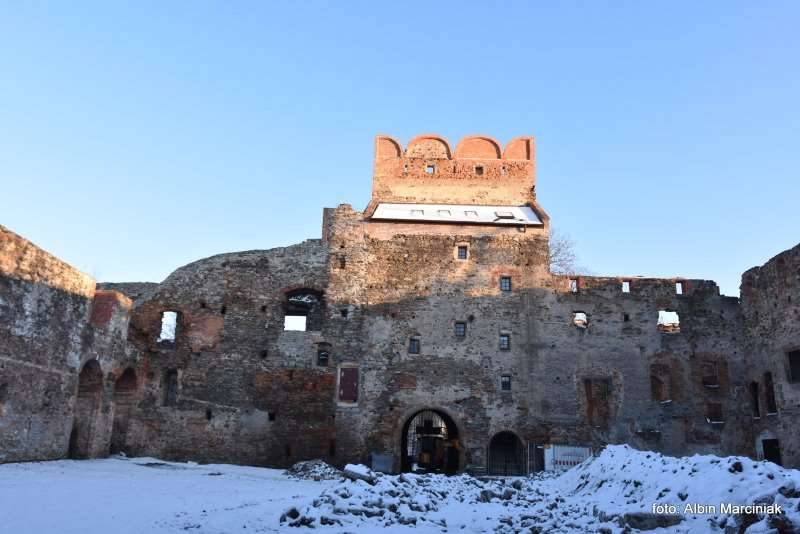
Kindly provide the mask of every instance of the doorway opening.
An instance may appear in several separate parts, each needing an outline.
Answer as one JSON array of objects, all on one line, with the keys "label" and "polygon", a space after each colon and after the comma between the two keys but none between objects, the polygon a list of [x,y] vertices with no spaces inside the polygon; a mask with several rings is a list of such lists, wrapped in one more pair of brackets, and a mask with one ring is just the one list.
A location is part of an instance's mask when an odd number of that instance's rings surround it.
[{"label": "doorway opening", "polygon": [[445,413],[435,410],[423,410],[411,416],[405,424],[402,432],[401,453],[401,472],[424,472],[454,474],[459,471],[461,447],[458,430],[452,419]]},{"label": "doorway opening", "polygon": [[523,474],[525,465],[523,444],[518,436],[512,432],[508,431],[504,431],[495,435],[490,442],[488,452],[488,474],[496,476],[519,476]]},{"label": "doorway opening", "polygon": [[84,365],[79,375],[77,397],[72,430],[70,437],[68,453],[69,458],[78,459],[91,457],[93,432],[102,397],[103,381],[101,368],[97,360],[91,360]]}]

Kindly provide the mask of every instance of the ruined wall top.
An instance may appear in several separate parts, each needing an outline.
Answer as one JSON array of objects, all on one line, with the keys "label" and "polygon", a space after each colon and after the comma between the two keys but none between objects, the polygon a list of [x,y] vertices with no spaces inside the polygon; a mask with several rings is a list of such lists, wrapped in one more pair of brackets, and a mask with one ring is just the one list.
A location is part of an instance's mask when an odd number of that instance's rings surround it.
[{"label": "ruined wall top", "polygon": [[79,295],[89,299],[93,298],[95,291],[95,280],[91,277],[52,255],[20,236],[0,225],[0,275],[37,284],[41,284],[62,291]]},{"label": "ruined wall top", "polygon": [[464,137],[453,149],[446,139],[440,136],[427,134],[414,137],[404,149],[400,142],[390,136],[376,135],[372,204],[379,202],[490,205],[527,205],[535,202],[535,158],[533,137],[517,137],[502,148],[500,143],[488,136],[476,135]]}]

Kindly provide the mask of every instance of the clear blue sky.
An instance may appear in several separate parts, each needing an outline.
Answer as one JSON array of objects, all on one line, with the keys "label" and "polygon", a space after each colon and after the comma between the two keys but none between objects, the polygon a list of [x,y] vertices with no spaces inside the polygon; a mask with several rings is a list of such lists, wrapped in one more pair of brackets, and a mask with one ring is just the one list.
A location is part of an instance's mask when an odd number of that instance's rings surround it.
[{"label": "clear blue sky", "polygon": [[417,2],[134,2],[5,2],[0,17],[0,223],[103,281],[159,281],[182,264],[217,253],[282,246],[320,235],[321,207],[347,203],[363,210],[370,196],[373,135],[387,133],[405,142],[418,133],[439,132],[454,143],[465,134],[485,133],[505,142],[519,134],[537,137],[539,199],[557,228],[573,236],[581,261],[596,274],[699,277],[717,279],[725,294],[738,295],[739,273],[800,242],[800,2]]}]

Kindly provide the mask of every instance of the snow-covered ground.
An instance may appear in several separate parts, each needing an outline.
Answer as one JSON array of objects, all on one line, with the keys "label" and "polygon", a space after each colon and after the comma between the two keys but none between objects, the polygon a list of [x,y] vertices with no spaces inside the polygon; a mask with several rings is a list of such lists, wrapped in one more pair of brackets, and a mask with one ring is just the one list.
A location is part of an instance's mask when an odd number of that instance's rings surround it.
[{"label": "snow-covered ground", "polygon": [[[301,466],[293,477],[279,470],[221,465],[164,462],[150,458],[62,461],[0,465],[0,533],[137,533],[154,532],[235,533],[303,531],[354,532],[621,532],[626,528],[663,526],[651,532],[722,532],[746,520],[749,532],[800,532],[800,471],[783,469],[775,465],[737,457],[696,456],[678,459],[611,445],[602,454],[561,475],[549,475],[482,481],[466,476],[403,475],[395,476],[373,474],[359,465],[354,475],[371,481],[345,479],[323,464]],[[756,503],[779,505],[785,513],[742,516],[720,510],[722,502],[743,505]],[[650,515],[653,503],[675,506],[679,515]],[[686,511],[687,504],[715,505],[716,511]]]}]

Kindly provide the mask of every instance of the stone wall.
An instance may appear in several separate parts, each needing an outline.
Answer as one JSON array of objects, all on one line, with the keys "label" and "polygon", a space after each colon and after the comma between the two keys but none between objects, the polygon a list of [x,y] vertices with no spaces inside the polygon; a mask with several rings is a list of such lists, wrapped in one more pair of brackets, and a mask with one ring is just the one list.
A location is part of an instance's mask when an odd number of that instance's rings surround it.
[{"label": "stone wall", "polygon": [[[747,431],[747,435],[758,456],[763,456],[763,439],[778,439],[784,465],[800,466],[800,376],[791,372],[789,355],[800,349],[800,244],[777,255],[762,266],[753,268],[745,272],[742,277],[741,293],[742,311],[744,316],[745,338],[744,350],[746,365],[741,381],[748,387],[742,396],[748,399],[758,397],[757,410],[751,403],[744,406],[745,424],[742,428]],[[769,408],[767,394],[774,394],[775,409]],[[768,372],[771,376],[773,388],[769,384]],[[754,395],[749,394],[752,386]]]},{"label": "stone wall", "polygon": [[[5,228],[0,226],[0,462],[59,458],[68,455],[76,405],[78,374],[87,361],[96,359],[108,372],[127,344],[127,322],[129,303],[123,295],[95,292],[94,280]],[[108,432],[103,422],[86,431],[84,444],[94,456],[107,453]],[[98,403],[84,410],[95,418],[112,418],[112,408],[107,399],[98,399]]]},{"label": "stone wall", "polygon": [[[396,140],[378,136],[372,202],[362,213],[347,205],[323,210],[322,238],[283,248],[223,254],[182,266],[161,283],[99,284],[3,228],[0,260],[0,461],[103,456],[110,451],[175,459],[281,466],[321,457],[334,464],[369,462],[371,452],[391,455],[395,470],[408,468],[409,428],[421,412],[447,426],[447,470],[491,471],[499,454],[515,469],[528,469],[530,445],[564,444],[597,447],[622,442],[675,455],[698,453],[764,455],[764,439],[779,439],[784,465],[800,466],[797,424],[800,411],[800,382],[791,372],[789,355],[800,348],[800,245],[743,274],[742,299],[721,296],[714,281],[676,278],[566,277],[549,273],[549,220],[535,198],[533,138],[516,138],[504,148],[488,137],[464,138],[454,149],[438,136],[419,136],[403,149]],[[543,224],[529,227],[372,220],[372,209],[381,202],[531,205]],[[659,323],[660,311],[679,314],[679,323]],[[753,383],[761,410],[754,414]],[[285,327],[305,321],[305,331]],[[773,411],[767,390],[776,392]]]}]

